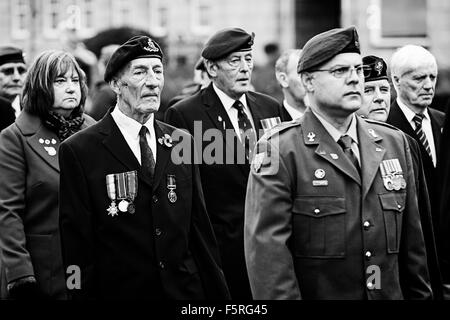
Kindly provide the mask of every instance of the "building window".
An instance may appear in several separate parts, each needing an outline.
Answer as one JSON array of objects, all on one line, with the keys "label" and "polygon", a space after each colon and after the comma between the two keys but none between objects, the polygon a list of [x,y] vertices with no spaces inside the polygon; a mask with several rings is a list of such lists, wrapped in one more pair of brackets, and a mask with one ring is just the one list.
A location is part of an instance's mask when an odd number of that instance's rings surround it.
[{"label": "building window", "polygon": [[31,14],[30,13],[30,9],[28,1],[24,0],[11,0],[12,11],[11,20],[11,26],[12,34],[13,38],[19,39],[23,39],[29,37],[29,27],[28,23],[31,19],[30,18]]},{"label": "building window", "polygon": [[58,37],[60,24],[62,19],[61,8],[61,0],[51,0],[49,1],[43,2],[43,16],[44,30],[45,36],[50,38],[54,38]]},{"label": "building window", "polygon": [[210,0],[193,0],[191,4],[191,23],[192,31],[197,34],[201,35],[210,33],[212,8]]},{"label": "building window", "polygon": [[[371,0],[367,12],[367,23],[370,33],[370,38],[371,44],[377,47],[398,47],[410,43],[416,43],[427,47],[429,43],[427,28],[427,9],[426,0],[398,0],[394,1],[384,0]],[[398,17],[401,12],[401,18]]]},{"label": "building window", "polygon": [[150,13],[150,23],[151,27],[150,32],[157,37],[163,37],[167,35],[169,22],[169,10],[167,5],[164,0],[152,0],[149,7]]},{"label": "building window", "polygon": [[131,7],[128,0],[114,0],[113,2],[112,0],[113,8],[113,17],[114,25],[118,27],[132,24],[132,17],[130,7]]}]

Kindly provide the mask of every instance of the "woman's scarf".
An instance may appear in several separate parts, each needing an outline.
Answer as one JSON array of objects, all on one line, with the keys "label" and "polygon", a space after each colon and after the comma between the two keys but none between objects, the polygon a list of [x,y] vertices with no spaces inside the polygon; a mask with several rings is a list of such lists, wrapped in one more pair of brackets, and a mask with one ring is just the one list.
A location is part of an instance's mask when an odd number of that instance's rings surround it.
[{"label": "woman's scarf", "polygon": [[57,134],[61,142],[68,138],[76,132],[80,131],[81,127],[85,120],[82,115],[83,113],[79,107],[72,112],[71,116],[67,119],[60,115],[52,111],[51,111],[44,117],[43,122],[45,126]]}]

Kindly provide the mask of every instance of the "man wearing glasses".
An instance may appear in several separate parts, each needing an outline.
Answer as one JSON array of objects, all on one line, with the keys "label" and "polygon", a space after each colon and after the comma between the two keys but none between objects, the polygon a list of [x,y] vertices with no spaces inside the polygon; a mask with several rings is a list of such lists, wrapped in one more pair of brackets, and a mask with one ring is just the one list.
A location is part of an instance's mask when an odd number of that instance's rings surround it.
[{"label": "man wearing glasses", "polygon": [[403,133],[384,124],[356,117],[355,112],[361,107],[364,84],[363,66],[356,29],[351,27],[344,29],[333,29],[313,37],[305,44],[298,68],[310,102],[310,109],[298,120],[280,125],[258,142],[256,159],[262,159],[252,165],[247,191],[245,215],[244,237],[246,261],[253,295],[257,299],[427,299],[432,297],[423,236],[420,223],[411,156],[407,139]]},{"label": "man wearing glasses", "polygon": [[243,239],[244,207],[246,189],[253,147],[262,130],[261,119],[279,117],[280,104],[275,100],[265,95],[249,91],[253,65],[252,49],[254,36],[239,28],[230,28],[219,31],[208,40],[202,52],[207,71],[213,81],[210,85],[193,96],[179,102],[166,111],[166,122],[180,128],[187,129],[194,137],[197,149],[201,152],[200,173],[207,207],[219,246],[224,273],[233,299],[251,299],[251,295],[245,263]]},{"label": "man wearing glasses", "polygon": [[21,109],[19,103],[19,96],[21,92],[27,70],[24,59],[22,50],[18,48],[9,46],[0,47],[0,131],[10,125],[20,113]]}]

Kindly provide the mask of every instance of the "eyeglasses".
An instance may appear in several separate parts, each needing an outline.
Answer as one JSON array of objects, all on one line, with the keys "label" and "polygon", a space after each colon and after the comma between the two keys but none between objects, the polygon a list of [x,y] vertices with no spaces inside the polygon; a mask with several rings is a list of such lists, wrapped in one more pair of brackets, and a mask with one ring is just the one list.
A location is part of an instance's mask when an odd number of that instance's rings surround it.
[{"label": "eyeglasses", "polygon": [[343,66],[335,68],[329,69],[320,69],[312,70],[312,72],[320,71],[322,72],[326,72],[324,71],[331,73],[334,77],[338,78],[342,78],[344,77],[346,78],[350,76],[352,71],[355,70],[356,73],[358,77],[363,77],[364,75],[364,66],[360,65],[355,67],[353,66]]},{"label": "eyeglasses", "polygon": [[0,72],[7,76],[10,76],[14,74],[16,69],[20,76],[21,75],[25,74],[27,72],[26,68],[20,66],[18,67],[9,67],[1,69],[0,68]]},{"label": "eyeglasses", "polygon": [[[242,62],[242,58],[238,57],[233,57],[229,59],[224,60],[228,63],[229,67],[230,66],[234,69],[236,69],[240,67]],[[253,67],[253,57],[251,56],[247,56],[243,57],[243,59],[246,64],[249,68]]]}]

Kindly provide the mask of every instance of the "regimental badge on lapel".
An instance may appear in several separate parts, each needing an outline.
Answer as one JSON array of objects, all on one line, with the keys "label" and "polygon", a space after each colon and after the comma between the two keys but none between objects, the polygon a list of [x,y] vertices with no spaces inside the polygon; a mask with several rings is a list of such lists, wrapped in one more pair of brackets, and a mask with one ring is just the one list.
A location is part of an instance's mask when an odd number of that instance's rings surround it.
[{"label": "regimental badge on lapel", "polygon": [[389,191],[393,190],[398,191],[402,189],[406,189],[406,182],[403,176],[403,172],[400,163],[398,159],[391,159],[387,160],[383,160],[380,166],[380,170],[383,181],[385,188]]},{"label": "regimental badge on lapel", "polygon": [[168,198],[171,203],[175,203],[177,200],[177,195],[175,191],[174,191],[176,188],[176,179],[175,175],[167,175],[167,189],[169,190],[168,194]]},{"label": "regimental badge on lapel", "polygon": [[[106,177],[107,194],[111,202],[110,206],[107,209],[108,215],[115,217],[119,212],[128,212],[131,214],[135,214],[135,209],[134,200],[137,196],[138,184],[137,171],[131,171],[127,172],[120,173],[114,174],[108,174]],[[117,206],[116,201],[120,201]]]}]

